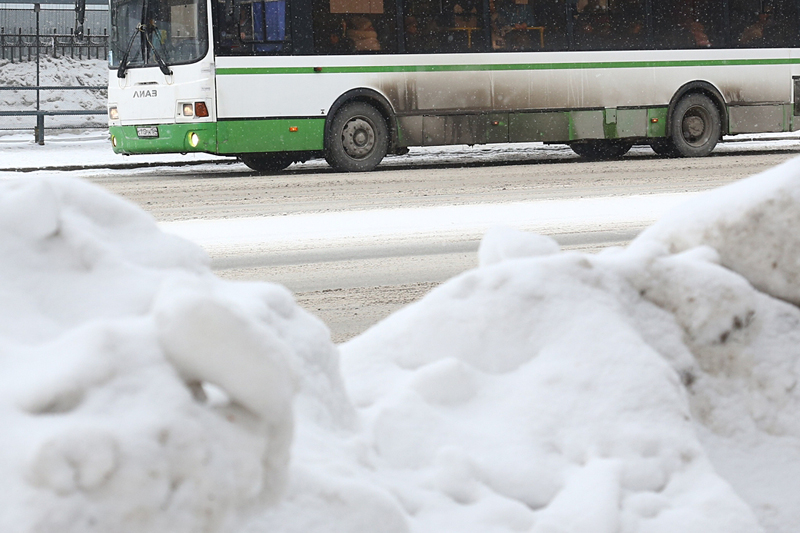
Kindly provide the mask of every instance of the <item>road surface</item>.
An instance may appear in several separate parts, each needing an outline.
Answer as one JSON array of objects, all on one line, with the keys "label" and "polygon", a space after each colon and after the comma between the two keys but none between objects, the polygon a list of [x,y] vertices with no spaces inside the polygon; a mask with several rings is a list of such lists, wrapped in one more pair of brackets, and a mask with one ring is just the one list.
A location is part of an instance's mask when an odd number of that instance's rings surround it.
[{"label": "road surface", "polygon": [[[279,282],[294,291],[300,304],[329,324],[334,342],[345,342],[400,307],[417,300],[441,282],[477,265],[478,240],[487,227],[515,209],[520,213],[510,224],[553,236],[566,249],[596,251],[609,246],[625,244],[658,217],[663,198],[677,200],[754,174],[796,156],[799,151],[783,148],[742,152],[731,150],[700,159],[661,159],[642,147],[619,161],[587,163],[571,156],[567,149],[555,155],[519,157],[510,161],[501,155],[470,158],[469,153],[455,160],[429,161],[409,166],[399,157],[388,161],[386,167],[367,174],[335,174],[320,163],[294,166],[280,174],[259,177],[240,164],[204,165],[189,169],[163,168],[87,173],[86,178],[143,206],[170,232],[200,232],[200,240],[227,223],[218,242],[208,236],[204,242],[217,275],[229,279]],[[580,219],[582,210],[592,205],[615,205],[618,216]],[[525,212],[534,219],[547,209],[578,212],[567,219],[556,216],[525,225]],[[433,221],[431,231],[404,228],[426,223],[426,217]],[[239,229],[256,232],[248,238],[230,240]]]}]

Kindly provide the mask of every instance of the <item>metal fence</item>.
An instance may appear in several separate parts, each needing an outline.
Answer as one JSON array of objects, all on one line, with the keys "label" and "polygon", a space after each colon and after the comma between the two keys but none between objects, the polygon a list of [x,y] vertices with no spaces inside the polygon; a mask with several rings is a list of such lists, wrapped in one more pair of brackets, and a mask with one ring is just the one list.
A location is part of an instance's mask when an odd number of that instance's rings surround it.
[{"label": "metal fence", "polygon": [[71,5],[45,4],[0,4],[0,58],[12,61],[30,61],[36,57],[38,46],[38,53],[59,57],[64,55],[78,59],[89,58],[105,58],[108,54],[108,5],[87,5],[84,38],[78,38],[74,33],[75,12]]},{"label": "metal fence", "polygon": [[[106,115],[107,109],[89,110],[82,109],[64,110],[41,110],[41,91],[85,90],[102,91],[108,90],[106,86],[42,86],[40,82],[40,60],[43,54],[57,55],[60,49],[62,55],[75,55],[76,49],[78,58],[86,57],[90,59],[93,48],[98,55],[103,49],[103,55],[98,57],[106,57],[108,46],[107,35],[99,36],[102,40],[102,44],[97,41],[98,35],[79,39],[72,34],[59,36],[57,27],[52,35],[41,35],[42,10],[40,4],[30,4],[33,17],[33,32],[29,28],[25,34],[21,27],[16,34],[9,37],[4,33],[0,33],[0,58],[13,61],[16,55],[17,60],[36,61],[36,80],[34,86],[0,86],[0,91],[36,91],[35,109],[14,111],[0,110],[0,117],[17,117],[36,116],[36,126],[34,130],[35,139],[38,144],[43,145],[45,136],[45,116]],[[74,22],[74,11],[70,12]],[[107,18],[107,10],[102,14]],[[66,11],[60,8],[53,11]]]}]

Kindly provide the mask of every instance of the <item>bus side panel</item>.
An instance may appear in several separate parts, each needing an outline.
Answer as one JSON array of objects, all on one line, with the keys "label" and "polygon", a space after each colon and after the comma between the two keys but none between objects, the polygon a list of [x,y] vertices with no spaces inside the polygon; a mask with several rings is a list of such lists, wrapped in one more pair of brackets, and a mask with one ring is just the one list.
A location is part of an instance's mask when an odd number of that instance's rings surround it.
[{"label": "bus side panel", "polygon": [[550,142],[565,142],[569,140],[570,134],[570,117],[568,112],[534,112],[532,113],[514,113],[509,115],[509,141],[514,142],[529,142],[533,141]]},{"label": "bus side panel", "polygon": [[446,112],[490,111],[493,107],[493,103],[491,87],[491,73],[486,71],[460,72],[446,72],[423,72],[406,74],[412,80],[405,85],[415,88],[415,96],[413,100],[416,104],[416,109],[408,109],[403,111],[415,111],[432,114]]},{"label": "bus side panel", "polygon": [[353,89],[371,89],[385,97],[397,115],[400,146],[521,141],[566,142],[585,139],[606,138],[646,139],[665,136],[668,104],[685,83],[705,81],[717,90],[731,110],[730,133],[777,131],[791,129],[791,110],[785,108],[792,103],[791,65],[781,64],[791,54],[786,50],[682,50],[663,51],[470,54],[450,55],[278,57],[268,59],[255,57],[217,58],[220,121],[269,119],[318,121],[301,126],[312,137],[286,134],[289,124],[223,126],[220,135],[220,152],[291,150],[320,150],[324,131],[322,125],[336,100]]},{"label": "bus side panel", "polygon": [[785,110],[792,106],[776,105],[764,105],[760,106],[730,106],[728,110],[729,114],[729,134],[779,132],[789,130],[791,125],[786,121]]},{"label": "bus side panel", "polygon": [[255,153],[289,151],[318,151],[323,149],[323,143],[325,122],[325,118],[298,118],[291,119],[224,120],[218,123],[217,131],[218,153],[223,154]]}]

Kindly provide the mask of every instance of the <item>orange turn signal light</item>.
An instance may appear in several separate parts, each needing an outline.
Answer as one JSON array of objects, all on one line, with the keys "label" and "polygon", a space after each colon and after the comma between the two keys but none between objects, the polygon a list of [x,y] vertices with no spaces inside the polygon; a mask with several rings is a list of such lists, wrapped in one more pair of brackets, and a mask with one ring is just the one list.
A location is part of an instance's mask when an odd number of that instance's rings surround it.
[{"label": "orange turn signal light", "polygon": [[657,118],[652,118],[650,119],[651,123],[655,123],[654,124],[659,122],[659,119]]},{"label": "orange turn signal light", "polygon": [[203,102],[196,102],[195,105],[195,116],[200,117],[208,117],[209,115],[208,109],[205,103]]},{"label": "orange turn signal light", "polygon": [[290,126],[292,127],[289,127],[289,131],[292,132],[296,132],[298,131],[298,127],[294,126]]}]

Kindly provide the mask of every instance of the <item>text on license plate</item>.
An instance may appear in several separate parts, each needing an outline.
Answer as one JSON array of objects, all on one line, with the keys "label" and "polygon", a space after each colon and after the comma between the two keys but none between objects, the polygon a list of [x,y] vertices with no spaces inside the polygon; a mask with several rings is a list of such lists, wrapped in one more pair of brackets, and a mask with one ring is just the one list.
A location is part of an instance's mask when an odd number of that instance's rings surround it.
[{"label": "text on license plate", "polygon": [[138,137],[143,138],[157,138],[159,135],[157,126],[153,126],[149,127],[136,127]]}]

